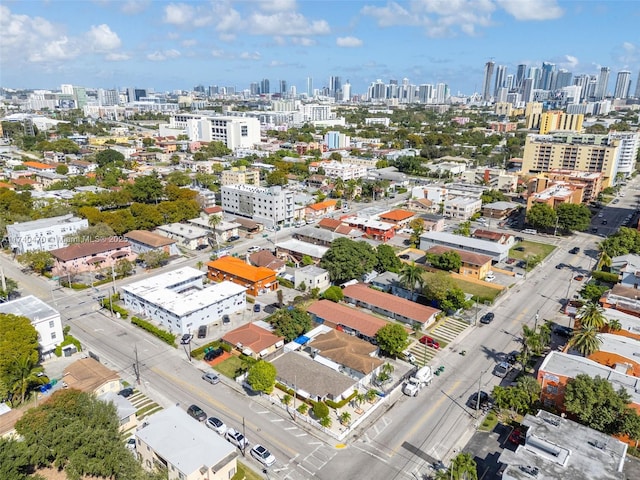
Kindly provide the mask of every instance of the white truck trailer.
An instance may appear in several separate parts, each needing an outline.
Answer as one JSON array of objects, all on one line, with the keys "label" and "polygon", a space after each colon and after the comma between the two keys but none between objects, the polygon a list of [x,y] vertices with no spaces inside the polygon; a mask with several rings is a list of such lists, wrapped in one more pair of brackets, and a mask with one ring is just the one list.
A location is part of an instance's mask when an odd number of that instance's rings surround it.
[{"label": "white truck trailer", "polygon": [[423,366],[411,377],[405,382],[403,389],[403,393],[409,396],[417,396],[420,390],[425,386],[429,385],[432,380],[433,374],[430,366]]}]

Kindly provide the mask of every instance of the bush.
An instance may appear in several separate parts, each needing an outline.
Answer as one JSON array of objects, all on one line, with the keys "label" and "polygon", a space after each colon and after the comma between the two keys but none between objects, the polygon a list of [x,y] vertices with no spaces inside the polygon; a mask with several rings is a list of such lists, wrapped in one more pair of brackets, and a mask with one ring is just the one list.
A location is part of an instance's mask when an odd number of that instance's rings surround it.
[{"label": "bush", "polygon": [[155,336],[171,346],[175,346],[176,335],[161,329],[150,323],[137,317],[132,317],[131,323],[139,327]]},{"label": "bush", "polygon": [[121,318],[127,319],[130,313],[125,309],[115,304],[119,299],[119,295],[117,294],[111,297],[111,301],[109,298],[105,298],[100,301],[101,306],[106,309],[111,310],[120,314]]},{"label": "bush", "polygon": [[282,277],[277,277],[277,279],[280,285],[287,288],[295,288],[293,282],[290,281]]},{"label": "bush", "polygon": [[606,283],[615,284],[617,283],[619,278],[617,274],[608,272],[600,271],[594,271],[591,276],[595,279]]},{"label": "bush", "polygon": [[199,358],[203,357],[206,349],[211,347],[215,349],[217,348],[221,348],[227,353],[233,350],[231,346],[218,340],[208,343],[191,351],[191,357],[195,358]]},{"label": "bush", "polygon": [[344,298],[344,294],[342,289],[338,286],[330,286],[323,294],[323,298],[337,303]]},{"label": "bush", "polygon": [[358,391],[354,391],[350,396],[338,402],[334,402],[330,400],[329,399],[325,400],[326,405],[334,409],[338,409],[343,407],[348,403],[354,399],[358,394]]},{"label": "bush", "polygon": [[329,416],[329,407],[323,402],[316,402],[313,404],[312,411],[314,416],[319,419],[324,418]]},{"label": "bush", "polygon": [[250,296],[246,296],[246,302],[250,304],[254,304],[255,303],[255,299],[254,298]]},{"label": "bush", "polygon": [[54,352],[57,357],[62,357],[62,351],[63,347],[73,344],[78,352],[82,351],[81,344],[79,340],[65,332],[64,338],[63,342],[56,347]]}]

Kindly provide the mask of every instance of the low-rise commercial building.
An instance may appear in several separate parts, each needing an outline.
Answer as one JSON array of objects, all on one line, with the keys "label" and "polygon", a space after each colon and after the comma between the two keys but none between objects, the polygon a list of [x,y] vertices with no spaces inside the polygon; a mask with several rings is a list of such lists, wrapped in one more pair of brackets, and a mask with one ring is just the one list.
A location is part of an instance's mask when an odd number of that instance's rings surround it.
[{"label": "low-rise commercial building", "polygon": [[207,264],[209,279],[217,282],[224,281],[232,282],[245,288],[248,294],[255,296],[277,290],[279,286],[275,271],[264,267],[256,267],[248,264],[238,258],[227,256],[218,259]]},{"label": "low-rise commercial building", "polygon": [[147,279],[129,284],[122,287],[125,308],[151,319],[170,331],[182,334],[195,332],[200,326],[219,323],[224,315],[244,310],[246,304],[245,287],[226,281],[205,286],[203,280],[205,273],[190,267],[185,267],[180,269],[161,274]]},{"label": "low-rise commercial building", "polygon": [[509,246],[494,242],[466,237],[449,233],[432,231],[423,233],[420,237],[420,249],[426,251],[435,246],[440,245],[448,247],[489,256],[495,263],[504,261],[508,258],[509,250]]},{"label": "low-rise commercial building", "polygon": [[131,245],[132,252],[138,255],[150,252],[166,253],[170,256],[179,255],[180,253],[175,240],[167,238],[168,237],[144,230],[133,230],[123,235]]},{"label": "low-rise commercial building", "polygon": [[192,418],[178,406],[172,406],[147,418],[144,427],[136,431],[136,453],[144,468],[151,471],[157,467],[166,468],[168,480],[229,480],[237,473],[237,448],[200,422]]},{"label": "low-rise commercial building", "polygon": [[40,250],[49,251],[66,246],[65,237],[73,234],[79,230],[84,229],[88,227],[88,221],[72,215],[72,214],[7,225],[7,235],[11,249],[18,254],[22,254],[29,251],[36,251]]}]

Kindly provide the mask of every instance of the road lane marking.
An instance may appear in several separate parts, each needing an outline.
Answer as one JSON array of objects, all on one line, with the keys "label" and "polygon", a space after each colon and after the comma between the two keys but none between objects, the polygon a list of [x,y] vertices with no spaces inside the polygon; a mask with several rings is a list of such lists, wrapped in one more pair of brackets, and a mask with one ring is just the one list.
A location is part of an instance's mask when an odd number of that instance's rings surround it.
[{"label": "road lane marking", "polygon": [[373,457],[386,464],[388,464],[388,460],[381,457],[375,454],[360,447],[356,446],[354,447],[356,448],[362,452]]}]

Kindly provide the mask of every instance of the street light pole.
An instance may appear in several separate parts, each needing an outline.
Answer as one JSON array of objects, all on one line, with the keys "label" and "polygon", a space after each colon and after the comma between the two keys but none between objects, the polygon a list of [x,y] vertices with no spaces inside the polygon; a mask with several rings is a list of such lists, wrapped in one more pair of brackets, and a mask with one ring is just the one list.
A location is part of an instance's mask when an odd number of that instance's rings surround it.
[{"label": "street light pole", "polygon": [[535,318],[534,329],[534,333],[537,329],[537,326],[539,318],[539,311],[540,310],[536,311]]}]

